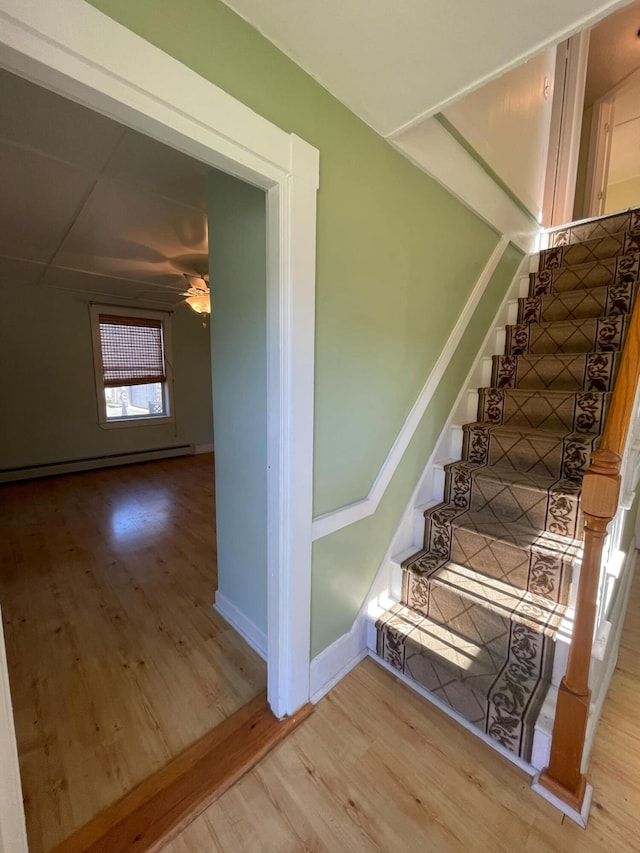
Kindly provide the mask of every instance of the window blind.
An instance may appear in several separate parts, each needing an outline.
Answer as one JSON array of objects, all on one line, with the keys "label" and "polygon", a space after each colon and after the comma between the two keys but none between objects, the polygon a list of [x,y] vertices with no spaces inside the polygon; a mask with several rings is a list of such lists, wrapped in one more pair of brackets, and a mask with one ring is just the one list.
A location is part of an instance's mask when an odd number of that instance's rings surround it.
[{"label": "window blind", "polygon": [[166,381],[164,361],[162,324],[160,320],[106,315],[99,315],[99,328],[101,348],[104,386],[109,387],[143,384]]}]

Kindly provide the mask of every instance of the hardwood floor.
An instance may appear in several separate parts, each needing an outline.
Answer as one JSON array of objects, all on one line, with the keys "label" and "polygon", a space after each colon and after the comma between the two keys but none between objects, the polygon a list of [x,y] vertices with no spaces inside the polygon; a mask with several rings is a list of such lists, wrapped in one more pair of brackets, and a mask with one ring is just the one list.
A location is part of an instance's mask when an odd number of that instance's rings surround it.
[{"label": "hardwood floor", "polygon": [[164,853],[225,852],[276,853],[355,853],[362,851],[453,853],[496,853],[603,853],[629,853],[640,850],[640,578],[636,577],[616,672],[600,725],[588,775],[596,790],[588,827],[584,831],[531,791],[527,776],[367,658],[319,703],[314,714],[258,766],[197,819],[177,839],[164,848]]},{"label": "hardwood floor", "polygon": [[0,591],[24,792],[30,849],[34,853],[50,849],[261,692],[266,687],[266,665],[211,608],[216,585],[213,474],[211,455],[162,461],[23,483],[0,487]]}]

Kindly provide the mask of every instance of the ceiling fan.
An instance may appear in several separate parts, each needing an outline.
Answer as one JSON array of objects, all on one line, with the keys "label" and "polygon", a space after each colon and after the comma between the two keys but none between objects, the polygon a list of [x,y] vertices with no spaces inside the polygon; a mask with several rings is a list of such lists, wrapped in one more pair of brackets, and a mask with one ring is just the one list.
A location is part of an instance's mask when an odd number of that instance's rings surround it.
[{"label": "ceiling fan", "polygon": [[211,314],[210,300],[209,277],[208,273],[201,274],[203,275],[182,273],[190,286],[187,290],[180,294],[186,297],[184,301],[187,304],[197,313],[202,314]]},{"label": "ceiling fan", "polygon": [[211,313],[208,264],[208,255],[204,253],[193,253],[172,258],[171,262],[175,269],[181,272],[189,287],[179,295],[186,297],[183,301],[193,309],[197,314],[207,315]]}]

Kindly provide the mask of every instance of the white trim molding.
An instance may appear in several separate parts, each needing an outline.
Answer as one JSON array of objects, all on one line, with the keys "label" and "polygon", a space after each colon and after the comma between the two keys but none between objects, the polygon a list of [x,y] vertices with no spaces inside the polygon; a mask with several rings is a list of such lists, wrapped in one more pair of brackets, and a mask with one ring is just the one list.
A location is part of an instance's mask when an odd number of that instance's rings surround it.
[{"label": "white trim molding", "polygon": [[311,661],[311,702],[315,704],[327,693],[362,660],[367,656],[365,611],[361,610],[350,631],[340,637]]},{"label": "white trim molding", "polygon": [[52,4],[35,0],[0,0],[0,66],[106,115],[229,174],[263,189],[267,192],[267,240],[269,248],[267,277],[268,521],[268,700],[277,717],[293,713],[309,699],[312,458],[313,430],[315,266],[316,247],[316,195],[319,178],[319,153],[313,146],[274,125],[212,83],[81,0],[57,0]]},{"label": "white trim molding", "polygon": [[531,253],[537,249],[537,236],[541,228],[531,216],[527,215],[471,155],[437,119],[433,118],[387,140],[416,166],[434,179],[462,203],[524,252]]},{"label": "white trim molding", "polygon": [[313,541],[319,539],[355,522],[374,514],[436,390],[460,342],[478,304],[510,242],[509,237],[503,236],[496,245],[473,289],[446,343],[394,442],[366,498],[317,517],[313,521]]},{"label": "white trim molding", "polygon": [[215,597],[214,610],[235,629],[263,660],[267,661],[267,635],[224,595],[217,590]]}]

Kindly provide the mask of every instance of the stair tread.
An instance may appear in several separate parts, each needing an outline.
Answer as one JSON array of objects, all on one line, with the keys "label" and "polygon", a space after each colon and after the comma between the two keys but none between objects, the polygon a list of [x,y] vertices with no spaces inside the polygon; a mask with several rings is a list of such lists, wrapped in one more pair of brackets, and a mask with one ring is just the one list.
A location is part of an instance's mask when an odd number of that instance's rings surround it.
[{"label": "stair tread", "polygon": [[568,398],[573,397],[579,394],[587,394],[607,397],[611,396],[611,392],[607,391],[582,391],[580,390],[572,391],[549,389],[532,389],[510,388],[499,388],[495,386],[483,386],[477,391],[488,391],[492,390],[512,395],[545,396],[555,398]]},{"label": "stair tread", "polygon": [[618,233],[622,231],[628,231],[633,232],[637,230],[637,211],[631,209],[623,211],[616,212],[603,216],[567,224],[556,228],[549,232],[549,248],[564,245],[572,245],[599,236],[603,236],[609,233]]},{"label": "stair tread", "polygon": [[530,626],[552,637],[556,637],[561,622],[567,611],[566,606],[497,578],[485,575],[464,565],[449,561],[445,565],[435,571],[430,579],[433,583],[445,585],[455,591],[457,595],[504,617]]},{"label": "stair tread", "polygon": [[419,653],[425,653],[429,656],[438,658],[438,662],[454,673],[461,682],[466,682],[466,686],[477,690],[484,696],[493,681],[506,661],[506,656],[498,657],[490,652],[486,645],[479,644],[458,634],[447,627],[405,605],[398,603],[385,612],[376,622],[378,628],[389,628],[402,637],[405,643],[409,642]]},{"label": "stair tread", "polygon": [[473,533],[512,545],[522,550],[534,549],[540,551],[545,551],[571,558],[578,558],[582,552],[582,542],[571,537],[545,531],[520,522],[503,522],[485,511],[467,510],[452,519],[452,526],[465,529]]},{"label": "stair tread", "polygon": [[640,209],[615,215],[613,219],[566,226],[552,247],[539,254],[539,272],[530,274],[529,295],[518,300],[518,322],[506,325],[505,353],[493,356],[491,385],[478,389],[478,421],[463,424],[462,458],[444,464],[445,501],[425,509],[425,548],[402,560],[402,602],[387,610],[377,622],[377,654],[508,749],[531,761],[535,725],[551,679],[555,644],[573,613],[568,607],[571,579],[582,558],[582,522],[579,499],[590,450],[598,445],[625,336],[640,277]]},{"label": "stair tread", "polygon": [[540,436],[559,439],[559,441],[566,438],[577,440],[591,441],[596,437],[592,434],[580,433],[576,432],[568,433],[564,430],[560,429],[548,429],[542,428],[513,426],[508,424],[494,424],[486,422],[477,421],[468,423],[463,425],[463,430],[470,428],[480,428],[503,434],[519,436],[519,437]]},{"label": "stair tread", "polygon": [[[540,299],[544,302],[559,301],[574,301],[578,303],[584,300],[589,300],[596,299],[600,296],[606,300],[608,292],[614,289],[618,289],[622,285],[612,282],[609,284],[596,285],[592,287],[579,287],[569,290],[557,292],[544,293],[536,296],[530,294],[518,297],[518,302],[525,302],[532,299]],[[537,275],[537,272],[531,275]]]},{"label": "stair tread", "polygon": [[554,268],[560,267],[570,269],[611,259],[626,253],[629,248],[633,253],[633,246],[628,246],[626,238],[629,232],[624,230],[614,233],[597,236],[562,246],[555,246],[541,251],[539,266],[541,270],[548,268],[545,264],[546,258],[561,257],[561,262],[556,264]]},{"label": "stair tread", "polygon": [[609,322],[616,323],[620,318],[630,316],[627,314],[617,314],[604,317],[598,317],[578,318],[574,319],[570,318],[546,321],[541,321],[533,323],[517,323],[507,324],[507,327],[528,326],[536,326],[545,329],[557,329],[560,327],[568,327],[573,329],[584,326],[586,324],[596,324],[600,322]]},{"label": "stair tread", "polygon": [[581,492],[581,479],[562,478],[556,476],[539,473],[522,472],[498,463],[493,465],[481,465],[473,470],[472,477],[490,479],[508,485],[514,485],[537,490],[546,491],[555,486],[555,491],[564,491],[576,496]]},{"label": "stair tread", "polygon": [[570,363],[578,359],[586,359],[589,355],[606,356],[615,356],[619,353],[616,351],[593,352],[574,352],[566,353],[562,352],[548,353],[523,353],[511,355],[505,354],[499,354],[492,357],[494,359],[504,359],[504,358],[525,360],[535,362],[542,360],[553,360],[563,362]]}]

